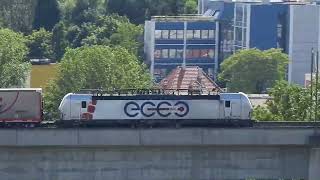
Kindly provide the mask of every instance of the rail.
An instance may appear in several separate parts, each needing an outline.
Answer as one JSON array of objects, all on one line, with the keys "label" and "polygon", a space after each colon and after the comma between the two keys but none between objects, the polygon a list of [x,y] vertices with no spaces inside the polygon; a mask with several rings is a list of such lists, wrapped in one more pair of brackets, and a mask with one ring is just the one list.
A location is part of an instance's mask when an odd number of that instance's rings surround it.
[{"label": "rail", "polygon": [[263,128],[264,127],[320,127],[320,122],[308,121],[257,121],[253,123],[253,127],[259,128],[259,127]]}]

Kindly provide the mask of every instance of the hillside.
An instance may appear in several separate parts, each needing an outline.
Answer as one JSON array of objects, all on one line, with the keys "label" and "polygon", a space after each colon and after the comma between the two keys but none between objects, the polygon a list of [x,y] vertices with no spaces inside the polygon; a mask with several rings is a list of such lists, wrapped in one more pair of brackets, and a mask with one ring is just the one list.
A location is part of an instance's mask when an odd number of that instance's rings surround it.
[{"label": "hillside", "polygon": [[32,28],[32,24],[34,16],[35,8],[36,8],[37,0],[1,0],[0,3],[0,12],[1,24],[3,24],[15,30],[26,31],[30,31]]}]

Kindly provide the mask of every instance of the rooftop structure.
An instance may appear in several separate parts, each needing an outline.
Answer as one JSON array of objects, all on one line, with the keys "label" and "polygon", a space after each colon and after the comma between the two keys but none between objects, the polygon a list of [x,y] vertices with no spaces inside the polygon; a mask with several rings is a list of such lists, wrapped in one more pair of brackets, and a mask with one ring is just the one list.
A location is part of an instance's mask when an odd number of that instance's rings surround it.
[{"label": "rooftop structure", "polygon": [[163,89],[182,89],[199,90],[213,91],[212,90],[219,92],[221,91],[220,87],[199,67],[192,66],[188,66],[184,68],[179,66],[175,69],[165,78],[160,82],[160,87]]},{"label": "rooftop structure", "polygon": [[195,15],[184,15],[180,16],[152,16],[151,22],[152,21],[164,22],[168,22],[185,21],[189,21],[187,22],[196,21],[214,21],[215,19],[211,16]]}]

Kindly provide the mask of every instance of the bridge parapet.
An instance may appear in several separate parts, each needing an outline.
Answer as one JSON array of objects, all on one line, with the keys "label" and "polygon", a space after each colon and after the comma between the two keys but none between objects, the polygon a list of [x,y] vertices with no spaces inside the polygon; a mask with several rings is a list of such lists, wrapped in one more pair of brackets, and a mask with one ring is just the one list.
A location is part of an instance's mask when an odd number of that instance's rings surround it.
[{"label": "bridge parapet", "polygon": [[300,146],[320,146],[319,135],[317,130],[312,128],[271,128],[265,129],[247,128],[235,129],[201,128],[191,128],[187,129],[34,129],[28,130],[24,129],[6,130],[0,130],[0,146],[169,146],[173,145],[178,146],[200,146],[204,145],[213,146]]},{"label": "bridge parapet", "polygon": [[4,179],[24,179],[28,180],[41,179],[45,180],[58,179],[76,180],[81,179],[118,179],[125,180],[129,179],[144,180],[174,179],[181,180],[185,179],[222,180],[254,178],[267,179],[290,179],[319,180],[320,174],[320,148],[316,129],[310,128],[251,128],[235,129],[192,128],[188,129],[32,129],[0,130],[0,168]]}]

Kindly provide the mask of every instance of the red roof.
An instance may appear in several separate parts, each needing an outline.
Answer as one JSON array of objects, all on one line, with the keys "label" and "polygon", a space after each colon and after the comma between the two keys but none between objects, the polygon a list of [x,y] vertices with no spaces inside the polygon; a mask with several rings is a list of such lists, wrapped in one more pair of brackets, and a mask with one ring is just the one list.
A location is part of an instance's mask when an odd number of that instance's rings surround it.
[{"label": "red roof", "polygon": [[184,68],[179,66],[176,69],[172,70],[172,72],[165,78],[160,82],[160,87],[164,89],[205,89],[209,91],[215,90],[219,91],[221,90],[219,86],[199,67],[197,66],[188,66]]}]

